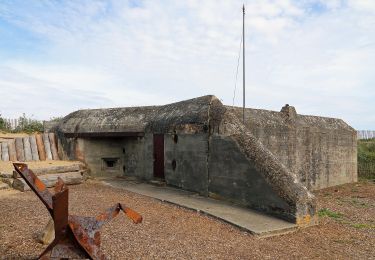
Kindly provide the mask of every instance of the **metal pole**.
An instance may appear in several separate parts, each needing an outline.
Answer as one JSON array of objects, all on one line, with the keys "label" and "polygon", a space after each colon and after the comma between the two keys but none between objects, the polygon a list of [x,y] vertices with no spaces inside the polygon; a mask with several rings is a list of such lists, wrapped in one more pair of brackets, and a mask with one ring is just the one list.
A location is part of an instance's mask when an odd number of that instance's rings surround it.
[{"label": "metal pole", "polygon": [[243,4],[243,124],[245,124],[245,7]]}]

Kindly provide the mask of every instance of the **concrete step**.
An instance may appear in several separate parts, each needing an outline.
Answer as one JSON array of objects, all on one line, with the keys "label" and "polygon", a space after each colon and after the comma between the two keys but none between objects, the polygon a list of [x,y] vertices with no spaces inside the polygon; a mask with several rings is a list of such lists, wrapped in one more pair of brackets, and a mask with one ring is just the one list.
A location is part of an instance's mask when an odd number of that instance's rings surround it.
[{"label": "concrete step", "polygon": [[162,187],[166,186],[166,182],[164,180],[158,179],[153,179],[155,180],[150,180],[149,183],[156,186],[160,186]]},{"label": "concrete step", "polygon": [[[65,172],[61,173],[49,174],[38,176],[38,177],[48,188],[53,187],[54,187],[57,181],[58,177],[59,177],[64,181],[66,185],[70,185],[79,184],[83,182],[84,180],[83,173],[80,171],[77,171],[73,172]],[[30,188],[25,181],[21,178],[15,178],[13,182],[13,188],[21,191],[25,191],[30,190]]]}]

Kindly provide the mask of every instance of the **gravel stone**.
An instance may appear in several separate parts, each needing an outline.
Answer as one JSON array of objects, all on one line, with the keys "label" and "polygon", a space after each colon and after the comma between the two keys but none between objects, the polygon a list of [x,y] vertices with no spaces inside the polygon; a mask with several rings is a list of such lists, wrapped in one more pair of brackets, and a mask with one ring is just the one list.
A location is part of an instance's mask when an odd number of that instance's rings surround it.
[{"label": "gravel stone", "polygon": [[[118,202],[124,203],[143,215],[143,223],[136,225],[121,214],[102,228],[102,248],[109,259],[374,259],[375,253],[375,219],[375,183],[364,182],[331,188],[317,192],[318,209],[325,208],[343,214],[339,219],[321,216],[319,225],[301,229],[291,234],[259,239],[235,227],[205,215],[123,190],[107,186],[95,181],[89,181],[84,184],[70,187],[70,213],[75,215],[94,216]],[[0,191],[0,259],[35,259],[46,246],[38,243],[37,238],[48,222],[49,216],[46,209],[33,192]],[[355,227],[355,224],[367,224],[363,227]]]}]

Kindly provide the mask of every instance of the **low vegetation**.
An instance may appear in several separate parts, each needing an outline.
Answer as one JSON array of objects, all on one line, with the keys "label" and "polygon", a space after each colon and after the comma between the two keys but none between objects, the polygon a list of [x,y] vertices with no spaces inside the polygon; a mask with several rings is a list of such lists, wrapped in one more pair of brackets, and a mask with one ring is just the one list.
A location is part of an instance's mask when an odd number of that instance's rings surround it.
[{"label": "low vegetation", "polygon": [[343,214],[341,213],[332,211],[326,208],[320,209],[318,213],[319,217],[328,217],[336,219],[339,219],[343,217]]},{"label": "low vegetation", "polygon": [[352,227],[360,229],[375,229],[375,224],[358,223],[357,223],[353,224],[352,223]]},{"label": "low vegetation", "polygon": [[24,114],[16,120],[18,121],[17,125],[13,130],[8,121],[4,119],[0,113],[0,131],[2,132],[15,133],[28,133],[43,132],[44,129],[42,121],[36,120],[28,117]]},{"label": "low vegetation", "polygon": [[358,173],[359,177],[369,179],[375,179],[375,139],[373,138],[374,139],[360,140],[358,142]]}]

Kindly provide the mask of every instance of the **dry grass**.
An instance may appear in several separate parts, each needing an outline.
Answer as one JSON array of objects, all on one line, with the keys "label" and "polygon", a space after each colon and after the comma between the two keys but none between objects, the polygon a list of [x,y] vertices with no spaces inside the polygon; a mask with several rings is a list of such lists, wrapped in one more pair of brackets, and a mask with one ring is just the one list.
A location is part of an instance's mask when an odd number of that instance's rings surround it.
[{"label": "dry grass", "polygon": [[[92,182],[77,186],[70,186],[70,213],[79,215],[94,216],[104,209],[117,202],[122,202],[141,213],[144,218],[143,224],[135,225],[123,217],[118,217],[103,228],[102,237],[102,247],[107,256],[111,259],[374,259],[375,253],[375,229],[373,228],[375,212],[375,184],[368,182],[346,185],[321,191],[317,193],[320,202],[318,207],[328,212],[334,212],[341,217],[335,218],[323,214],[320,218],[320,225],[300,230],[294,233],[270,238],[258,239],[232,226],[207,216],[125,191]],[[41,231],[48,220],[48,215],[45,208],[32,192],[8,192],[0,194],[0,253],[1,259],[32,259],[37,257],[44,247],[35,241],[36,234]]]}]

